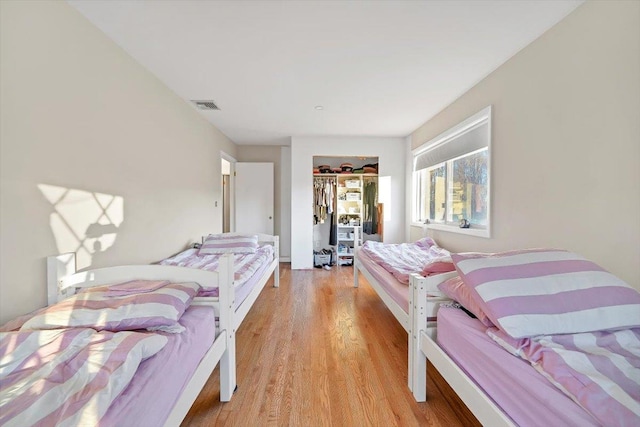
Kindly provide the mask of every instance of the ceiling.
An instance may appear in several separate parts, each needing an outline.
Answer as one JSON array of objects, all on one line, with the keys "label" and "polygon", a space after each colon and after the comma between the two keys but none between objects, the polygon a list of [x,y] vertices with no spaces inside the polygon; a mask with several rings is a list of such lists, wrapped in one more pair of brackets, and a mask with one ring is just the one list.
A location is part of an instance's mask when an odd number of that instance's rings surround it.
[{"label": "ceiling", "polygon": [[371,136],[402,137],[408,135],[573,10],[582,0],[526,1],[284,1],[136,1],[68,0],[70,4],[181,97],[186,100],[214,100],[221,110],[200,113],[237,144],[288,145],[291,136]]}]

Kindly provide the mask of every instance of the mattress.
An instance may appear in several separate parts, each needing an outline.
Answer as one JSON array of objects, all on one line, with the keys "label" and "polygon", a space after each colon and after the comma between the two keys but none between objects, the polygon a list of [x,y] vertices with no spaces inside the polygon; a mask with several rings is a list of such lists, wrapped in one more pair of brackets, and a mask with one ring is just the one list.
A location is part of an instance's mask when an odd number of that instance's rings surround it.
[{"label": "mattress", "polygon": [[188,329],[181,334],[162,334],[169,338],[167,345],[154,356],[141,363],[132,381],[119,397],[113,403],[101,421],[101,425],[118,426],[130,425],[147,426],[160,426],[164,424],[181,393],[209,348],[215,339],[215,315],[211,307],[199,306],[190,306],[180,319],[180,323]]},{"label": "mattress", "polygon": [[405,313],[408,313],[409,301],[409,289],[408,285],[404,284],[399,281],[383,267],[376,263],[367,253],[360,250],[356,252],[356,257],[362,265],[376,280],[390,297],[403,309]]},{"label": "mattress", "polygon": [[235,288],[235,295],[236,309],[241,305],[268,269],[269,265],[272,260],[270,260],[262,264],[249,279],[245,281],[242,285]]},{"label": "mattress", "polygon": [[519,427],[538,426],[595,426],[600,425],[592,417],[552,384],[525,361],[510,354],[495,343],[486,333],[486,327],[479,321],[470,317],[461,310],[452,308],[441,308],[438,313],[437,343],[485,392]]}]

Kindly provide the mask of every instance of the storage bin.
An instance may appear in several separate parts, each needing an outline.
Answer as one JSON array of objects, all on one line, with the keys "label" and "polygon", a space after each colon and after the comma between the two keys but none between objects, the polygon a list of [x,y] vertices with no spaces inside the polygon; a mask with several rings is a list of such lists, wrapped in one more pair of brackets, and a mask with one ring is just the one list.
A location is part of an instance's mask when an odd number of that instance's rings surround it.
[{"label": "storage bin", "polygon": [[359,188],[360,186],[360,180],[346,180],[345,182],[345,186],[348,188]]},{"label": "storage bin", "polygon": [[359,193],[351,192],[353,193],[346,193],[346,200],[349,201],[359,201],[361,197]]},{"label": "storage bin", "polygon": [[314,254],[314,266],[332,265],[331,264],[331,254]]}]

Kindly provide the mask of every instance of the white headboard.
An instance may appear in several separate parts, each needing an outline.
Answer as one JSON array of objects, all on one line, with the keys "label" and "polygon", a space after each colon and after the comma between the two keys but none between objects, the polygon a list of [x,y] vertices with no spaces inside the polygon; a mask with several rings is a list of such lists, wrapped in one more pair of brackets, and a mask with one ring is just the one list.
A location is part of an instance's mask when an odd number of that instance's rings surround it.
[{"label": "white headboard", "polygon": [[94,269],[78,272],[76,270],[75,254],[68,253],[47,258],[48,273],[47,282],[48,305],[53,304],[75,293],[77,288],[91,287],[128,281],[133,279],[152,280],[167,280],[177,282],[195,282],[200,284],[204,287],[219,287],[221,280],[233,288],[233,254],[223,254],[218,272],[183,267],[159,265],[132,265],[118,266]]},{"label": "white headboard", "polygon": [[61,295],[60,279],[75,274],[76,272],[76,253],[65,253],[55,256],[47,257],[47,302],[49,306],[57,302],[62,298],[64,298],[65,294]]}]

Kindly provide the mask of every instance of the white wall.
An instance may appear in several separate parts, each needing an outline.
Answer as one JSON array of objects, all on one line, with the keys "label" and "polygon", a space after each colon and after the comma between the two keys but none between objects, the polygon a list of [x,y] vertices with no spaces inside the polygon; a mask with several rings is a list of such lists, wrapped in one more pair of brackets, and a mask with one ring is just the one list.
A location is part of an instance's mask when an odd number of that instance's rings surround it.
[{"label": "white wall", "polygon": [[336,137],[335,137],[293,137],[291,144],[291,221],[292,234],[291,251],[292,269],[305,269],[313,267],[313,182],[312,174],[313,166],[313,156],[363,156],[379,158],[379,173],[381,177],[387,176],[391,177],[391,206],[385,215],[384,232],[384,241],[388,243],[399,243],[405,240],[405,170],[406,144],[403,138]]},{"label": "white wall", "polygon": [[280,209],[279,213],[280,217],[280,248],[281,260],[291,262],[291,243],[292,239],[291,214],[291,147],[287,146],[281,146],[281,160],[280,164],[281,180],[281,188]]},{"label": "white wall", "polygon": [[65,2],[53,1],[1,1],[0,7],[0,173],[0,323],[46,304],[46,256],[78,250],[80,267],[152,262],[172,254],[205,233],[221,231],[221,209],[214,206],[221,198],[221,150],[235,156],[235,145],[188,105]]},{"label": "white wall", "polygon": [[[431,232],[439,243],[453,251],[498,251],[529,247],[559,247],[581,253],[640,289],[640,2],[605,2],[591,1],[585,3],[412,134],[412,147],[416,147],[489,105],[493,105],[492,174],[492,239],[486,239],[445,232]],[[412,240],[423,234],[421,228],[412,228]]]}]

